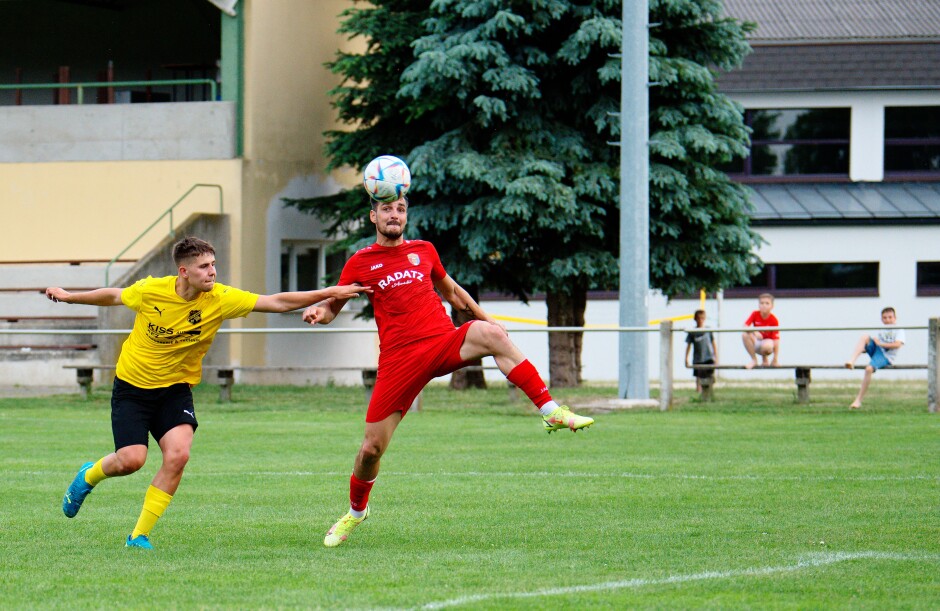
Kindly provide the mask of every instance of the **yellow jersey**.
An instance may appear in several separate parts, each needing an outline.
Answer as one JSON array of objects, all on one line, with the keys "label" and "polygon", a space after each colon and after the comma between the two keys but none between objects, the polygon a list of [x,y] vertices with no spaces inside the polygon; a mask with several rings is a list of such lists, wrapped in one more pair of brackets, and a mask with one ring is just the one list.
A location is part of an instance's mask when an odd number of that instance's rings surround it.
[{"label": "yellow jersey", "polygon": [[194,301],[185,301],[175,291],[176,276],[157,278],[149,276],[122,290],[121,301],[137,313],[132,331],[122,347],[115,371],[119,378],[139,388],[160,388],[179,383],[199,384],[202,373],[202,361],[223,321],[227,319],[247,316],[253,309],[260,295],[216,283],[210,292],[200,292]]}]

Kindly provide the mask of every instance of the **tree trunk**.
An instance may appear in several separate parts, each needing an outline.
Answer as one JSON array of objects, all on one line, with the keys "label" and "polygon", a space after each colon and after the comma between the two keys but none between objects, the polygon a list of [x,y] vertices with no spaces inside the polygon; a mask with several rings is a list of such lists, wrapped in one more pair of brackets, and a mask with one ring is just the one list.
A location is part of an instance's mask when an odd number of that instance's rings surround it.
[{"label": "tree trunk", "polygon": [[[552,388],[575,387],[581,385],[581,355],[583,339],[583,332],[549,333],[549,366],[550,384]],[[575,287],[570,294],[551,291],[547,293],[546,300],[548,311],[548,326],[553,327],[583,327],[587,293],[586,287]]]},{"label": "tree trunk", "polygon": [[[450,384],[450,388],[454,390],[462,390],[470,388],[478,388],[485,389],[486,385],[485,378],[482,369],[469,370],[465,369],[461,369],[452,373]],[[474,319],[462,312],[454,311],[452,307],[451,317],[455,327],[459,326]],[[465,288],[474,300],[478,302],[479,291],[478,287]],[[470,366],[482,367],[482,360],[478,359],[474,361],[470,361]]]}]

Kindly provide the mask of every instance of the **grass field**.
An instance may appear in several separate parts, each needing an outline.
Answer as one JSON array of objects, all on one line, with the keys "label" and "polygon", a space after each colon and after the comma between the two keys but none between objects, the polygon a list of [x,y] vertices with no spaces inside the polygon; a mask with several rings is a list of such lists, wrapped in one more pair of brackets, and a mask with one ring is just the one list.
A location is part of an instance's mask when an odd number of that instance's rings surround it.
[{"label": "grass field", "polygon": [[[585,433],[547,435],[525,402],[508,402],[505,387],[456,394],[436,385],[426,391],[423,412],[407,416],[393,441],[372,496],[373,515],[342,548],[323,548],[323,532],[347,509],[347,482],[363,429],[362,389],[236,387],[234,404],[218,404],[214,386],[197,387],[198,435],[182,486],[153,533],[154,552],[123,549],[159,460],[157,446],[141,473],[102,482],[73,521],[61,515],[61,494],[82,462],[99,457],[111,449],[108,391],[99,388],[90,402],[76,396],[0,400],[0,466],[4,475],[0,511],[0,608],[514,608],[622,608],[940,609],[940,415],[927,413],[925,384],[874,382],[864,412],[845,410],[855,388],[814,385],[811,405],[795,404],[793,384],[758,388],[717,387],[715,403],[699,404],[688,390],[677,390],[676,408],[667,414],[652,410],[599,414],[596,425]],[[571,404],[616,392],[608,387],[556,393]]]}]

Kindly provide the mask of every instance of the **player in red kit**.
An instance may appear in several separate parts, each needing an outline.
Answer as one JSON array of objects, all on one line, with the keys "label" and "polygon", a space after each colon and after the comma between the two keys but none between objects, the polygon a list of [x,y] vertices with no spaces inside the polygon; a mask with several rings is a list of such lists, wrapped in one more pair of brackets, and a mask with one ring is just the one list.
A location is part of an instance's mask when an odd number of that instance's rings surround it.
[{"label": "player in red kit", "polygon": [[[350,510],[327,533],[323,544],[329,547],[339,546],[369,514],[368,497],[379,470],[379,464],[395,430],[417,395],[431,379],[450,373],[481,357],[493,356],[500,370],[531,399],[542,415],[545,429],[549,432],[564,428],[574,431],[593,425],[593,419],[574,414],[567,407],[556,404],[535,368],[511,341],[504,327],[487,314],[446,272],[433,245],[423,240],[404,240],[403,233],[407,221],[408,203],[405,197],[390,203],[371,202],[370,220],[376,225],[377,235],[376,243],[357,252],[348,260],[341,274],[339,285],[356,284],[373,287],[371,298],[379,334],[380,348],[377,379],[367,413],[364,438],[350,480]],[[306,308],[302,319],[311,324],[330,324],[347,301],[333,298]],[[441,295],[456,309],[471,315],[475,320],[455,328],[441,301]]]}]

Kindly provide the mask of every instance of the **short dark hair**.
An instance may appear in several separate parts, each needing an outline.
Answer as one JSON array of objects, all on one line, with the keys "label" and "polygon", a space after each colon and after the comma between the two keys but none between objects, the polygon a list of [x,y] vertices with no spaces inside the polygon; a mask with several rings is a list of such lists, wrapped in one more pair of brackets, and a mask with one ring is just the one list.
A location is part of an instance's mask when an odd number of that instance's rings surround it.
[{"label": "short dark hair", "polygon": [[[370,196],[369,199],[370,203],[370,207],[372,211],[377,211],[378,206],[383,203],[392,203],[390,202],[381,202],[375,199]],[[399,199],[404,199],[406,206],[410,206],[410,202],[407,196],[403,196]]]},{"label": "short dark hair", "polygon": [[895,308],[889,306],[882,309],[881,314],[883,315],[888,312],[894,313],[896,316],[896,313]]},{"label": "short dark hair", "polygon": [[698,318],[700,314],[704,316],[706,313],[707,312],[703,309],[697,309],[694,313],[694,318]]},{"label": "short dark hair", "polygon": [[195,237],[186,237],[179,241],[174,245],[172,250],[174,262],[178,267],[186,260],[205,254],[210,254],[215,255],[215,249],[209,242]]}]

